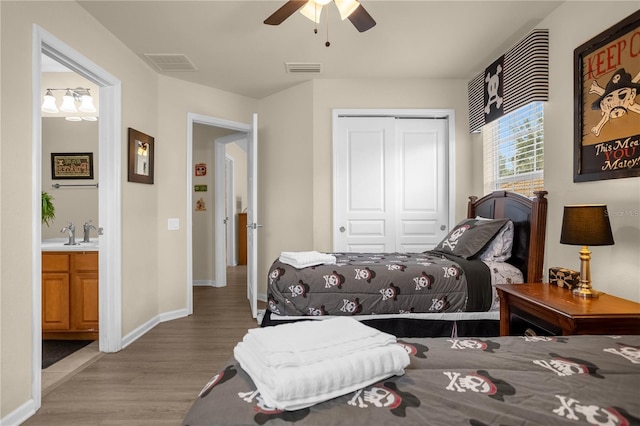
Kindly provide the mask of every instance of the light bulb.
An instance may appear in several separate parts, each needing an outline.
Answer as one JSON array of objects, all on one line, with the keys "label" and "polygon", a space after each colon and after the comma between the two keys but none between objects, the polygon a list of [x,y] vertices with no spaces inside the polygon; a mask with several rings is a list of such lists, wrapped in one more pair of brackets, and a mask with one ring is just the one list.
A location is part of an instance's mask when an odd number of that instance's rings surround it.
[{"label": "light bulb", "polygon": [[96,109],[93,103],[93,98],[89,95],[82,95],[81,100],[81,105],[79,106],[79,110],[83,112],[96,112]]},{"label": "light bulb", "polygon": [[66,112],[77,112],[77,108],[76,108],[73,95],[70,90],[67,90],[67,91],[63,97],[63,102],[60,108],[61,111]]},{"label": "light bulb", "polygon": [[342,20],[347,18],[358,8],[360,4],[355,0],[334,0],[336,5],[338,9]]},{"label": "light bulb", "polygon": [[318,4],[312,0],[307,2],[300,11],[300,13],[317,24],[321,21],[320,20],[322,9],[322,5]]},{"label": "light bulb", "polygon": [[53,113],[58,113],[59,111],[56,105],[56,100],[54,96],[52,95],[51,90],[48,89],[46,93],[43,98],[43,102],[41,108],[42,112]]}]

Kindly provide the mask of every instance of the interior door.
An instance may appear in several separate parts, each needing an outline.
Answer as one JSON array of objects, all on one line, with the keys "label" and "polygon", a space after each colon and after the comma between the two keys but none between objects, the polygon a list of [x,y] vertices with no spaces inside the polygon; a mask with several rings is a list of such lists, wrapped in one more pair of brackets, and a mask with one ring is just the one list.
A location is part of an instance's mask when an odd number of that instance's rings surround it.
[{"label": "interior door", "polygon": [[396,230],[395,250],[402,252],[422,252],[433,248],[447,235],[448,221],[448,182],[447,119],[410,119],[400,118],[395,120],[396,127],[395,140],[395,157],[398,164],[396,184]]},{"label": "interior door", "polygon": [[446,234],[449,220],[448,185],[448,120],[434,118],[364,117],[341,116],[337,119],[334,147],[335,182],[334,187],[334,250],[356,252],[420,252],[433,248]]},{"label": "interior door", "polygon": [[257,174],[258,126],[258,116],[254,113],[251,131],[249,134],[247,148],[247,166],[248,170],[247,189],[247,194],[248,198],[247,203],[247,296],[249,300],[253,318],[257,317],[257,285],[258,259],[257,254],[258,232],[258,228],[263,226],[258,224],[257,182]]},{"label": "interior door", "polygon": [[338,121],[338,142],[335,146],[334,157],[336,169],[335,195],[336,199],[335,222],[338,228],[334,238],[336,251],[367,252],[386,252],[393,251],[395,243],[395,224],[394,220],[395,192],[394,180],[389,178],[395,176],[394,149],[393,140],[395,136],[395,120],[391,117],[372,118],[368,117],[340,117]]}]

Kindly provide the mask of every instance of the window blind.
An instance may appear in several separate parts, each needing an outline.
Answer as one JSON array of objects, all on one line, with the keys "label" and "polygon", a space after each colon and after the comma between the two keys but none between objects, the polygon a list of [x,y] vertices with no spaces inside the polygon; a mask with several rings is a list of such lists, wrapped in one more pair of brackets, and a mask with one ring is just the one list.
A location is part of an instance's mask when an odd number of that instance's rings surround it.
[{"label": "window blind", "polygon": [[484,192],[488,193],[497,190],[506,190],[516,192],[529,197],[534,196],[533,192],[544,189],[544,150],[543,119],[543,102],[532,102],[482,127],[484,159],[483,157]]}]

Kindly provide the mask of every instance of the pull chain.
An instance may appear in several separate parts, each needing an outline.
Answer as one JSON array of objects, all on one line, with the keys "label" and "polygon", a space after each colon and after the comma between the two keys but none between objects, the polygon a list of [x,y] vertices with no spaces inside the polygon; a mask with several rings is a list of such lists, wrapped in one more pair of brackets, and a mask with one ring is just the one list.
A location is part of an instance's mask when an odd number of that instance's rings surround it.
[{"label": "pull chain", "polygon": [[325,46],[328,47],[330,46],[329,37],[329,7],[327,7],[326,17],[327,27],[326,34],[327,32],[327,41],[325,42]]}]

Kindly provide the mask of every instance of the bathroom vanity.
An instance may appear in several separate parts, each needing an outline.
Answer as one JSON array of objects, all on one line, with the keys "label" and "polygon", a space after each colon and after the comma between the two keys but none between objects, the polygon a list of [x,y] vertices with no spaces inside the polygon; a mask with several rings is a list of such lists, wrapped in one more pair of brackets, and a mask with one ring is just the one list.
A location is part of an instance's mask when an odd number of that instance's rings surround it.
[{"label": "bathroom vanity", "polygon": [[42,248],[42,325],[43,339],[98,340],[98,313],[98,258],[99,254],[97,241],[90,243],[81,243],[71,246],[55,241],[43,241]]}]

